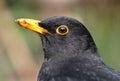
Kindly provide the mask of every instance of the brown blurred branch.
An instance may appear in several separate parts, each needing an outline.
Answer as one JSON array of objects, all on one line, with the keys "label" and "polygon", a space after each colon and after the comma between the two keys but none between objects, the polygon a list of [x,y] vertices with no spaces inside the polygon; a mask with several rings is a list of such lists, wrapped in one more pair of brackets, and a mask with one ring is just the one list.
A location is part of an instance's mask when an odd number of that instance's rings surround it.
[{"label": "brown blurred branch", "polygon": [[[15,26],[13,24],[14,20],[11,16],[11,14],[9,10],[5,7],[4,0],[1,0],[0,3],[1,4],[3,5],[0,5],[0,13],[1,11],[0,18],[0,39],[2,40],[0,40],[2,43],[5,49],[6,50],[11,62],[12,62],[12,64],[20,79],[20,81],[35,81],[37,76],[37,72],[38,68],[34,61],[32,56],[25,42],[22,37],[22,35],[21,37],[17,29],[13,27]],[[11,81],[15,81],[15,79],[10,77],[12,76],[11,75],[7,76],[9,77],[8,80]],[[4,67],[6,67],[5,65]]]}]

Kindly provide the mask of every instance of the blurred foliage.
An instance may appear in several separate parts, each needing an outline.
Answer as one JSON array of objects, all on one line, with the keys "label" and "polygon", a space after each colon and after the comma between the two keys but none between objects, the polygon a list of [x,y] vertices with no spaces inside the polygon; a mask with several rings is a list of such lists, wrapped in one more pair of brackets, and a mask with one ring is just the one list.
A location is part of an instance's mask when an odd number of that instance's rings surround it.
[{"label": "blurred foliage", "polygon": [[[120,9],[119,11],[120,5],[120,0],[99,0],[101,1],[95,0],[74,0],[72,3],[72,0],[54,0],[49,1],[45,0],[5,0],[5,3],[7,7],[10,11],[12,15],[10,16],[14,19],[24,17],[32,18],[37,19],[39,20],[50,16],[57,15],[62,15],[71,16],[80,20],[81,20],[91,33],[95,41],[99,51],[102,57],[106,64],[120,71],[120,62],[119,64],[120,58],[119,60],[120,54],[120,42],[119,44],[120,38],[120,26]],[[41,45],[41,41],[38,35],[37,34],[27,30],[15,24],[11,27],[16,30],[18,35],[16,36],[21,36],[22,38],[22,40],[24,40],[29,50],[33,57],[32,57],[35,61],[35,62],[39,67],[40,62],[44,59],[41,59],[41,55],[43,55],[43,53]],[[11,60],[6,50],[7,47],[4,47],[4,46],[0,39],[0,42],[0,67],[0,81],[7,81],[7,80],[11,81],[7,78],[13,77],[15,81],[21,81],[22,74],[21,76],[20,76],[14,64]],[[66,4],[62,4],[62,2],[66,1]],[[47,10],[50,13],[46,13]],[[9,20],[13,21],[12,19]],[[30,69],[32,67],[31,65]],[[26,76],[24,75],[23,75],[24,77]],[[22,58],[21,61],[23,60]],[[30,80],[33,81],[35,80]],[[0,38],[1,40],[1,36]],[[2,49],[2,53],[1,51]]]}]

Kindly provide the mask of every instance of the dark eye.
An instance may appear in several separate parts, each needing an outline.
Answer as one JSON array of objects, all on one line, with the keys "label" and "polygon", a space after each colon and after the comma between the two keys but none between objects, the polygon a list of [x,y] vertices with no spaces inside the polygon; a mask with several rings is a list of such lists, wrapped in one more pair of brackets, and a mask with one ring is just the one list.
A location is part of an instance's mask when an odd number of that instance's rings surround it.
[{"label": "dark eye", "polygon": [[68,27],[65,25],[59,25],[61,26],[57,27],[56,32],[57,34],[62,35],[66,35],[69,31]]}]

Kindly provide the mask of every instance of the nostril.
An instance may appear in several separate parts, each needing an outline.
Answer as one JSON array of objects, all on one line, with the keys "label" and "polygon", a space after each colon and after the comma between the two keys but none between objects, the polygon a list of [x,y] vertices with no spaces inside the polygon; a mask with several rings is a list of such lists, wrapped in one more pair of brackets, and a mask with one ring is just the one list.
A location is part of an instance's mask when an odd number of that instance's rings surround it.
[{"label": "nostril", "polygon": [[42,26],[41,22],[38,22],[38,26]]},{"label": "nostril", "polygon": [[23,23],[26,24],[27,24],[26,20],[24,20]]}]

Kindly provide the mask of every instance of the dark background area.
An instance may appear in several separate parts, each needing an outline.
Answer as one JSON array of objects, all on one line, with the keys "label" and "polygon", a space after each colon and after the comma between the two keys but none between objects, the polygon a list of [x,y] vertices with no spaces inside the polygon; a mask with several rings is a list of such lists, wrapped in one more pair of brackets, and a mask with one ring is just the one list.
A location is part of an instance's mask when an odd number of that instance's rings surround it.
[{"label": "dark background area", "polygon": [[60,15],[72,17],[79,20],[80,21],[85,25],[92,35],[95,41],[101,56],[105,63],[111,67],[119,71],[120,71],[120,42],[119,44],[120,38],[120,0],[0,0],[0,81],[36,81],[38,72],[43,61],[43,50],[42,50],[40,37],[35,33],[17,25],[14,21],[15,19],[24,17],[27,18],[31,18],[41,20],[53,16],[58,16]]}]

